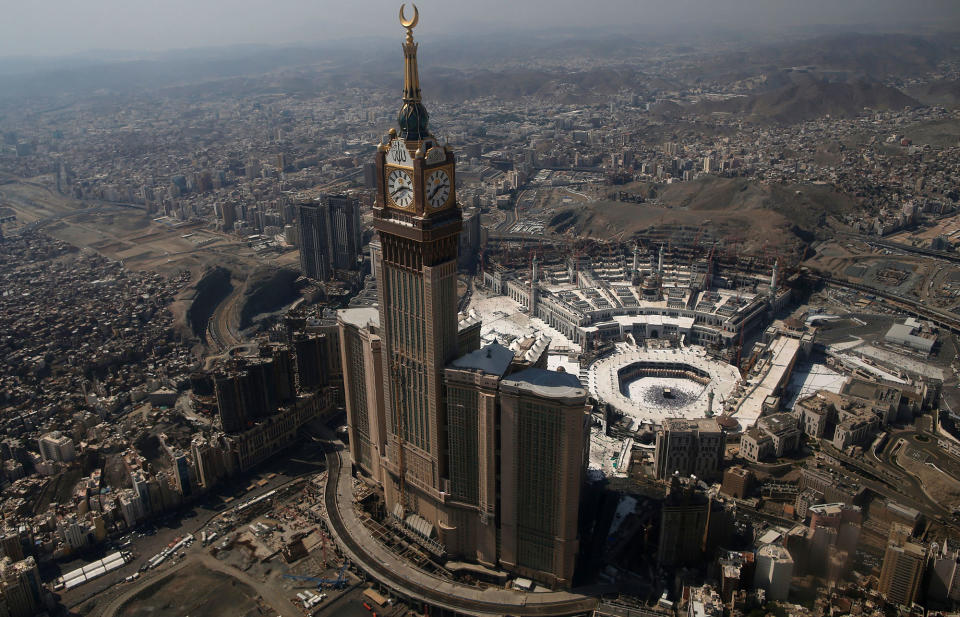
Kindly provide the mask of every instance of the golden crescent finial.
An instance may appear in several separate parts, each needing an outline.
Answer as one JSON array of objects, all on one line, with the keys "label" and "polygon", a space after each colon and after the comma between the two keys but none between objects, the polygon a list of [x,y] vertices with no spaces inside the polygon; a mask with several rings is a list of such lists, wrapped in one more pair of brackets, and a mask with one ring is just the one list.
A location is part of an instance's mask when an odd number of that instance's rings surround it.
[{"label": "golden crescent finial", "polygon": [[417,25],[419,17],[418,9],[415,4],[412,4],[414,12],[414,16],[411,20],[407,20],[404,15],[405,4],[402,4],[400,9],[399,16],[400,21],[401,25],[409,30],[413,28]]}]

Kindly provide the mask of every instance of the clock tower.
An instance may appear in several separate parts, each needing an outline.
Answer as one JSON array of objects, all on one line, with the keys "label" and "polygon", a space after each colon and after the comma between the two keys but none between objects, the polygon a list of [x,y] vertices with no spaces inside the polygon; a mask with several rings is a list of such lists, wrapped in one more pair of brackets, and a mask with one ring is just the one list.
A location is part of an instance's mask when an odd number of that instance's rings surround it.
[{"label": "clock tower", "polygon": [[387,507],[399,524],[416,527],[416,534],[443,545],[447,467],[447,428],[443,381],[444,367],[457,356],[457,308],[456,271],[462,215],[455,196],[455,155],[429,132],[429,115],[422,102],[417,64],[417,48],[412,31],[420,17],[414,5],[414,19],[406,20],[401,6],[400,19],[407,32],[402,46],[404,58],[404,87],[397,128],[392,128],[376,152],[377,188],[374,207],[374,226],[383,247],[376,264],[384,372],[384,391],[387,432],[384,484]]}]

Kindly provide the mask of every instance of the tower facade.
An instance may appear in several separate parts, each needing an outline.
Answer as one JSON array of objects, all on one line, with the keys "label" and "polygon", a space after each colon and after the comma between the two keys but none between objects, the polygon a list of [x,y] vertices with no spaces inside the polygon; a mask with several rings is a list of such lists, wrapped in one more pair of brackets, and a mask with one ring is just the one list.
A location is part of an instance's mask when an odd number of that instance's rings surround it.
[{"label": "tower facade", "polygon": [[338,321],[341,346],[344,388],[351,459],[353,465],[375,480],[378,484],[382,484],[381,463],[385,440],[385,417],[383,411],[383,375],[381,341],[379,334],[379,314],[375,308],[350,308],[338,310]]},{"label": "tower facade", "polygon": [[553,586],[569,586],[572,582],[579,545],[578,524],[581,487],[584,483],[589,449],[589,430],[585,391],[577,377],[569,373],[530,368],[508,376],[501,382],[500,451],[500,563],[508,569]]},{"label": "tower facade", "polygon": [[446,413],[443,390],[443,369],[457,354],[457,313],[456,268],[462,216],[455,197],[455,157],[430,134],[428,124],[429,115],[422,103],[417,66],[417,45],[411,35],[417,19],[401,22],[408,29],[403,47],[404,67],[403,101],[398,117],[398,129],[392,129],[375,155],[377,186],[373,220],[381,246],[375,269],[378,284],[387,440],[384,486],[388,510],[394,516],[405,521],[411,516],[423,518],[410,523],[442,544],[445,525],[442,505],[446,491],[443,480],[447,475]]},{"label": "tower facade", "polygon": [[[405,20],[401,10],[401,22],[406,28],[403,101],[396,130],[392,128],[375,155],[377,190],[373,213],[376,235],[371,255],[378,284],[379,308],[344,309],[338,315],[352,466],[383,489],[389,523],[437,557],[460,559],[507,570],[553,587],[571,586],[579,544],[578,525],[580,494],[588,459],[589,417],[585,390],[575,375],[532,368],[516,370],[513,351],[495,343],[479,349],[479,323],[468,319],[459,325],[456,272],[463,219],[455,194],[455,157],[429,133],[427,112],[421,101],[412,29],[418,19]],[[532,280],[537,280],[539,263],[534,260]]]}]

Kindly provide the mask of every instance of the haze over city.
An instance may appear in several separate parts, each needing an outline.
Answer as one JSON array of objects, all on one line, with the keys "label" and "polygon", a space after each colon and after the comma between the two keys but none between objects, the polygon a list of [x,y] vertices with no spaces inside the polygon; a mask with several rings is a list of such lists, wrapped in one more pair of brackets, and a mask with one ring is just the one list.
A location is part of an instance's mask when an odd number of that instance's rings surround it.
[{"label": "haze over city", "polygon": [[[375,0],[360,3],[299,0],[284,0],[267,4],[245,0],[210,0],[200,3],[183,0],[147,4],[117,0],[94,0],[82,3],[59,0],[41,10],[27,3],[12,3],[5,8],[0,28],[0,56],[55,56],[102,50],[117,50],[135,52],[240,45],[311,45],[374,38],[382,41],[392,31],[389,23],[368,18],[371,14],[385,15],[396,11],[397,3]],[[804,1],[774,0],[681,0],[667,3],[657,0],[604,0],[592,4],[569,0],[527,0],[517,3],[504,0],[437,2],[424,1],[420,5],[426,16],[421,26],[424,38],[470,38],[491,34],[535,32],[545,34],[589,36],[616,34],[677,38],[685,42],[695,37],[718,32],[746,37],[802,30],[857,28],[893,30],[944,28],[960,19],[960,9],[951,0],[921,0],[907,3],[895,0]]]}]

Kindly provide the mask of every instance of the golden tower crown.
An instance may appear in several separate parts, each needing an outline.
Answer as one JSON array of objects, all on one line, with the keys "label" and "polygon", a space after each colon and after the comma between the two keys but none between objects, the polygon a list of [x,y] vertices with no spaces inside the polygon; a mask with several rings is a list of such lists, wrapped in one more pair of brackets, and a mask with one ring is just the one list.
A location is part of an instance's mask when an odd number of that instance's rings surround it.
[{"label": "golden tower crown", "polygon": [[398,114],[399,136],[405,140],[420,141],[430,136],[428,127],[429,115],[422,102],[417,63],[417,44],[413,38],[413,29],[419,22],[419,13],[415,3],[413,6],[414,14],[412,19],[406,19],[404,13],[405,5],[401,5],[399,16],[401,25],[406,29],[406,40],[402,46],[404,54],[404,71],[403,104]]}]

